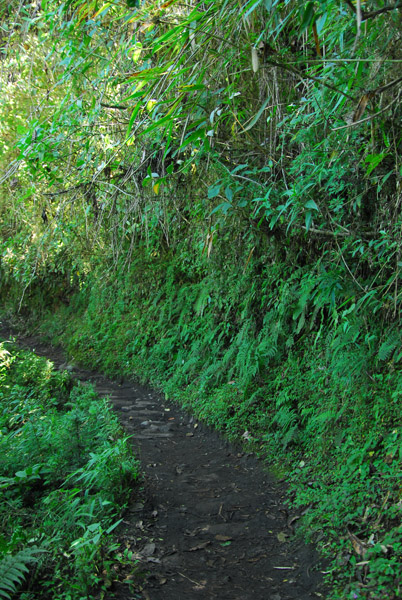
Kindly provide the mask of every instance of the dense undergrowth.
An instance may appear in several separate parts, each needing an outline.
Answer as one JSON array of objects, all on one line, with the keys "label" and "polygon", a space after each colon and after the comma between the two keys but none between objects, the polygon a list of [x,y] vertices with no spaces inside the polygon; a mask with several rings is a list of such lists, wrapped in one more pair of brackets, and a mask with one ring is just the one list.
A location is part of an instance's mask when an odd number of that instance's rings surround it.
[{"label": "dense undergrowth", "polygon": [[51,362],[32,353],[18,350],[9,342],[1,342],[0,348],[0,598],[16,598],[30,600],[36,597],[67,600],[99,597],[100,590],[107,590],[116,574],[115,565],[119,562],[117,545],[112,534],[131,495],[134,482],[138,479],[138,464],[106,399],[99,399],[92,386],[76,383],[66,371],[58,372]]}]

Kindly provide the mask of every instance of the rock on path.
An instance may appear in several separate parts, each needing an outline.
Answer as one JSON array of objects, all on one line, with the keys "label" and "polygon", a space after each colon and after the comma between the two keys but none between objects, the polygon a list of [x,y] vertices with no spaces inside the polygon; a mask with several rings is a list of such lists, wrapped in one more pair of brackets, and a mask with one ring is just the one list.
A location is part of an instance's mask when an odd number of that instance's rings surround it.
[{"label": "rock on path", "polygon": [[[117,384],[96,373],[74,368],[73,375],[83,381],[93,381],[100,395],[109,397],[125,430],[130,435],[145,476],[143,489],[128,510],[119,529],[119,537],[123,547],[130,548],[139,564],[133,571],[143,573],[139,586],[128,585],[133,578],[128,574],[125,583],[115,584],[108,599],[114,597],[120,600],[142,599],[147,600],[305,600],[325,597],[317,556],[313,548],[294,539],[289,516],[284,504],[285,492],[264,469],[262,464],[252,456],[239,451],[177,407],[166,402],[160,394],[148,388],[132,382]],[[19,340],[25,346],[61,365],[64,359],[62,353],[33,339],[26,338]]]}]

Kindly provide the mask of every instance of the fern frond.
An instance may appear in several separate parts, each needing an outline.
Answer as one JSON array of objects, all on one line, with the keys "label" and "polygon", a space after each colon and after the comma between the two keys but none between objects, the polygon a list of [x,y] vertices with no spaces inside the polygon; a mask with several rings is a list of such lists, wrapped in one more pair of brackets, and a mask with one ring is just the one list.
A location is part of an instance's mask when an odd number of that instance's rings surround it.
[{"label": "fern frond", "polygon": [[280,430],[285,433],[292,428],[296,426],[298,419],[298,417],[294,409],[286,405],[282,405],[278,410],[273,418],[273,422],[277,424]]},{"label": "fern frond", "polygon": [[197,315],[202,316],[205,308],[210,300],[210,291],[209,289],[205,284],[201,289],[196,300],[194,304],[194,311]]},{"label": "fern frond", "polygon": [[0,561],[0,598],[11,600],[11,594],[15,594],[18,588],[25,579],[26,575],[29,571],[27,565],[37,561],[36,555],[37,553],[44,551],[37,547],[33,547],[24,549],[13,555],[9,554],[5,555]]},{"label": "fern frond", "polygon": [[281,440],[283,449],[286,449],[288,446],[293,440],[298,432],[298,427],[297,425],[293,425],[285,434],[282,438]]},{"label": "fern frond", "polygon": [[382,344],[379,349],[378,355],[378,359],[382,361],[387,361],[390,357],[394,350],[399,346],[401,341],[399,332],[391,332],[391,334],[386,338]]}]

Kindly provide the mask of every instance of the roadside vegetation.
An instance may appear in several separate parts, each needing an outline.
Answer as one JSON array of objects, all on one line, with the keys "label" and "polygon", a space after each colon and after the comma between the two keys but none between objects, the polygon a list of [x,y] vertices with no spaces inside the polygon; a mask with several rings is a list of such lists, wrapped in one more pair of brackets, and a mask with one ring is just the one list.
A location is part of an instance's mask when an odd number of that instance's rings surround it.
[{"label": "roadside vegetation", "polygon": [[114,375],[122,374],[148,380],[231,438],[247,442],[291,482],[289,502],[301,512],[298,530],[314,540],[330,561],[331,600],[402,598],[401,478],[402,436],[401,232],[402,146],[401,110],[402,6],[377,0],[337,1],[265,0],[145,3],[72,0],[31,4],[16,0],[0,10],[2,59],[0,65],[0,169],[1,295],[3,316],[60,342],[75,359]]},{"label": "roadside vegetation", "polygon": [[138,464],[106,399],[99,398],[92,387],[75,382],[66,371],[58,372],[51,362],[32,353],[18,350],[9,342],[1,342],[0,350],[0,598],[28,600],[36,598],[70,600],[97,598],[111,586],[123,561],[113,533],[132,494],[139,473]]}]

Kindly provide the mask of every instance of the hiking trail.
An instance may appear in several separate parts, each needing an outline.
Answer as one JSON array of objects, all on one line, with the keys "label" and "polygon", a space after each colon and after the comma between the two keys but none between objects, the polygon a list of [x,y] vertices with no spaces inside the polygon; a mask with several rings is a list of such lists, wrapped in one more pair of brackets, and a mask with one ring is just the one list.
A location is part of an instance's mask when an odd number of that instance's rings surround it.
[{"label": "hiking trail", "polygon": [[[314,548],[293,537],[298,515],[289,515],[285,500],[285,488],[273,478],[254,456],[235,447],[172,403],[165,400],[161,393],[131,381],[113,382],[98,372],[72,367],[72,375],[82,381],[93,383],[100,395],[109,397],[124,430],[130,437],[144,474],[143,486],[129,507],[117,532],[122,547],[131,549],[139,563],[132,576],[128,575],[125,583],[114,583],[106,599],[129,600],[139,599],[148,600],[307,600],[325,597],[318,556]],[[18,344],[52,360],[58,368],[66,364],[62,351],[35,338],[16,336]],[[127,583],[139,579],[139,584],[133,589]]]}]

